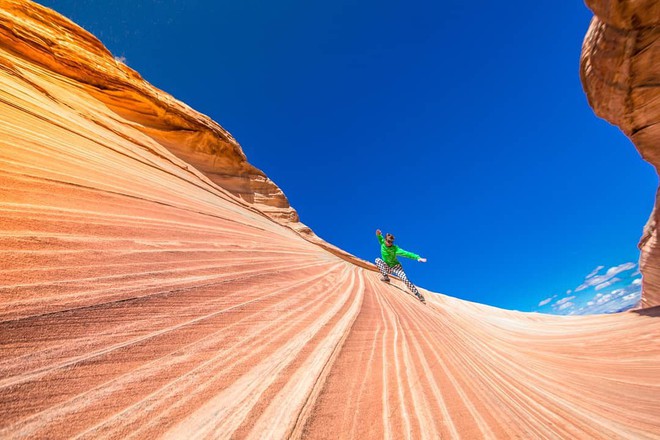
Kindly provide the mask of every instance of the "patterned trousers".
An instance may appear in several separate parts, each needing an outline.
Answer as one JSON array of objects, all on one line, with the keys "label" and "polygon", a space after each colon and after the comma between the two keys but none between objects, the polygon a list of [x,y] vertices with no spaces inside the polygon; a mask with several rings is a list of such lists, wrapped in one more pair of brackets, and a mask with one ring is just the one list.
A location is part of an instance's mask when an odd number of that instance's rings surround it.
[{"label": "patterned trousers", "polygon": [[401,264],[391,267],[384,262],[381,258],[376,258],[375,262],[383,277],[388,278],[388,274],[392,274],[400,278],[413,293],[417,296],[421,295],[417,289],[410,281],[407,277],[405,273]]}]

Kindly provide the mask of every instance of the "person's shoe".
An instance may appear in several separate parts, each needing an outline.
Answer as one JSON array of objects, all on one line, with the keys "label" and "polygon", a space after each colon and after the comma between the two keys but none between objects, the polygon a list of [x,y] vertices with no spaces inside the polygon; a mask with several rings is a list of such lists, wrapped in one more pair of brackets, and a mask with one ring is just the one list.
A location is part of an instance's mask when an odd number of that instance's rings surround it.
[{"label": "person's shoe", "polygon": [[421,302],[426,303],[424,296],[421,294],[419,293],[415,295],[417,296],[417,297]]},{"label": "person's shoe", "polygon": [[382,278],[381,276],[381,281],[388,283],[390,283],[390,281],[389,277],[385,276],[383,276]]}]

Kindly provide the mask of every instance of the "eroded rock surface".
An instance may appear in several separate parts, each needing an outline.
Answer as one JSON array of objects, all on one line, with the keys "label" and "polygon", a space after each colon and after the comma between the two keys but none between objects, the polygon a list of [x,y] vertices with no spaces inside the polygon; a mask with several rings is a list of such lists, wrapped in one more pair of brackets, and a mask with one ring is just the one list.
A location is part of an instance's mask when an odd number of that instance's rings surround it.
[{"label": "eroded rock surface", "polygon": [[[581,62],[581,77],[589,102],[597,115],[618,126],[632,141],[644,159],[651,163],[657,170],[660,165],[660,3],[656,0],[587,0],[587,4],[596,14],[592,21],[584,41]],[[660,249],[658,243],[658,195],[652,215],[644,229],[639,245],[641,251],[640,266],[643,276],[643,290],[642,307],[660,306]]]},{"label": "eroded rock surface", "polygon": [[[0,336],[0,438],[359,438],[560,438],[573,439],[660,438],[660,312],[657,308],[615,315],[568,317],[518,313],[466,302],[425,291],[429,305],[423,306],[398,283],[384,285],[371,267],[329,245],[310,241],[303,227],[263,213],[264,206],[290,213],[273,185],[273,202],[261,185],[268,180],[250,165],[231,136],[214,123],[141,80],[136,73],[116,63],[96,39],[65,19],[33,3],[0,0]],[[215,178],[212,173],[232,176],[236,184]]]}]

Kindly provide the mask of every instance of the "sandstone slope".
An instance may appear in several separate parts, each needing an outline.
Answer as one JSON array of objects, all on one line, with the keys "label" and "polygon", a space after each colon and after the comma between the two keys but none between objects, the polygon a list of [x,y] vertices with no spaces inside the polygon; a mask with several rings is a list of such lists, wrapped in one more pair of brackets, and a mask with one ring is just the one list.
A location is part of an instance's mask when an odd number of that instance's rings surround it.
[{"label": "sandstone slope", "polygon": [[506,311],[427,292],[428,306],[421,305],[398,284],[385,286],[371,267],[301,233],[290,208],[271,181],[249,164],[237,144],[218,125],[143,81],[136,73],[115,62],[97,40],[67,20],[31,2],[1,0],[0,15],[0,425],[0,438],[430,438],[660,438],[660,312],[655,308],[614,315],[583,317],[547,316]]}]

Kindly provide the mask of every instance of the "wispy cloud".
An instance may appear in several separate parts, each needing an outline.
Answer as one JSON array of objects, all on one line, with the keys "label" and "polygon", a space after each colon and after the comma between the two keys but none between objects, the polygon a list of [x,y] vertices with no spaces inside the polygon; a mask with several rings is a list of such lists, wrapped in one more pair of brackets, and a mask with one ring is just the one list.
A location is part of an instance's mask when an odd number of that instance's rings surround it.
[{"label": "wispy cloud", "polygon": [[598,275],[599,271],[604,268],[604,266],[600,266],[587,276],[582,284],[575,289],[576,293],[577,292],[584,290],[588,288],[600,285],[610,280],[620,273],[626,271],[636,268],[636,263],[625,263],[620,265],[612,267],[607,270],[605,274]]},{"label": "wispy cloud", "polygon": [[633,282],[626,286],[612,291],[608,293],[598,293],[591,298],[583,309],[581,309],[580,314],[614,313],[632,308],[638,305],[641,299],[641,287],[637,284]]},{"label": "wispy cloud", "polygon": [[573,307],[575,304],[569,301],[562,304],[558,307],[558,310],[564,310],[568,308]]},{"label": "wispy cloud", "polygon": [[585,279],[589,279],[595,276],[600,270],[604,268],[605,267],[601,265],[596,268],[588,275],[587,275]]},{"label": "wispy cloud", "polygon": [[551,297],[552,298],[548,298],[539,302],[538,306],[544,306],[550,302],[551,302],[553,298]]},{"label": "wispy cloud", "polygon": [[612,297],[612,295],[610,294],[606,294],[601,296],[596,300],[596,304],[598,305],[601,305],[609,301]]},{"label": "wispy cloud", "polygon": [[127,60],[125,56],[116,56],[114,57],[115,61],[119,62],[125,65]]},{"label": "wispy cloud", "polygon": [[540,301],[538,306],[551,313],[566,315],[578,315],[608,313],[613,313],[628,310],[638,305],[641,300],[641,280],[637,271],[633,274],[633,270],[637,268],[637,264],[629,262],[605,269],[605,266],[598,266],[587,275],[581,285],[574,289],[569,289],[563,294],[557,294]]},{"label": "wispy cloud", "polygon": [[557,313],[561,312],[563,314],[567,313],[571,314],[575,312],[573,309],[575,307],[575,303],[571,301],[577,297],[573,295],[573,296],[564,297],[558,300],[552,305],[552,309]]},{"label": "wispy cloud", "polygon": [[571,297],[566,297],[559,300],[553,305],[557,306],[560,306],[576,298],[576,296],[569,296]]},{"label": "wispy cloud", "polygon": [[614,284],[621,281],[621,279],[615,277],[615,278],[595,286],[595,290],[601,290]]},{"label": "wispy cloud", "polygon": [[629,262],[630,263],[625,263],[608,269],[607,274],[609,276],[613,276],[624,271],[630,270],[635,268],[637,266],[635,263]]}]

